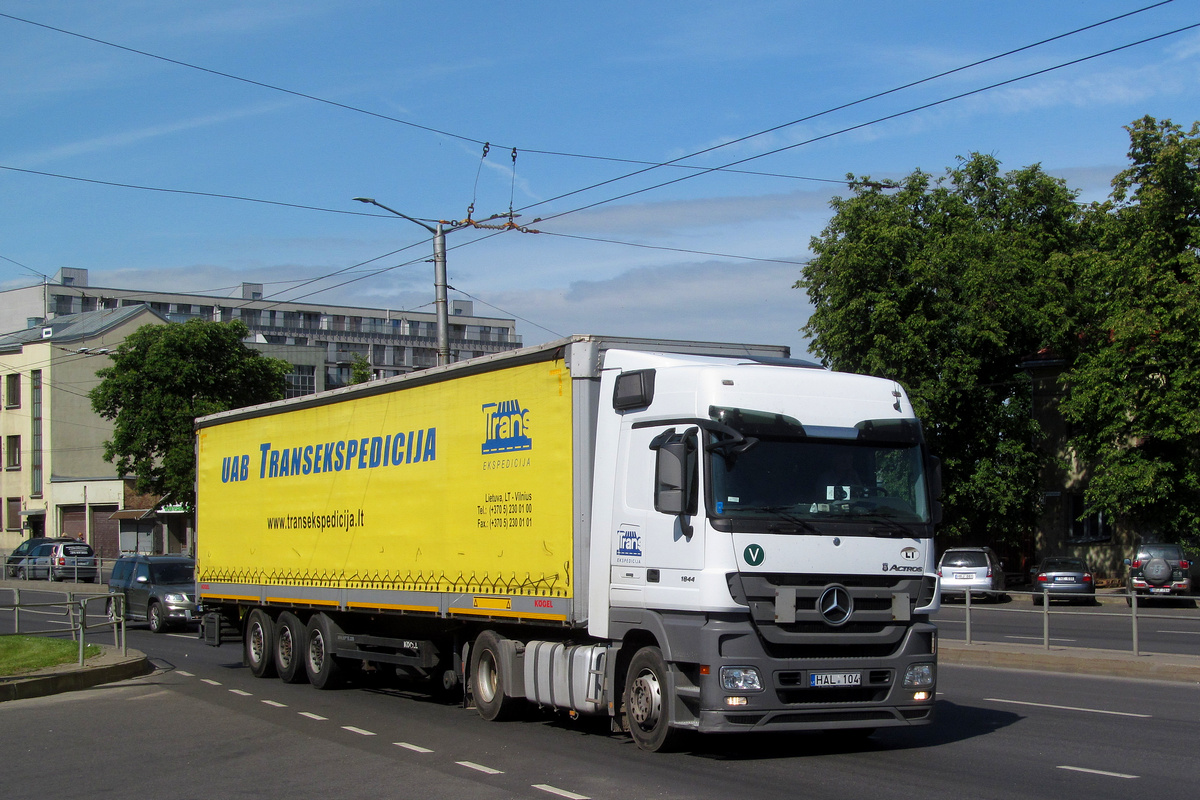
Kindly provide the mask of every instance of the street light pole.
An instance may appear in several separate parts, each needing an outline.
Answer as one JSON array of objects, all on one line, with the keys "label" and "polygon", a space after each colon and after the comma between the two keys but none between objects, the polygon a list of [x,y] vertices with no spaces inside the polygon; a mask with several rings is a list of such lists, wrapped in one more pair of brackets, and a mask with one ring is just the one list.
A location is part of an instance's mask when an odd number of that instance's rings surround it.
[{"label": "street light pole", "polygon": [[386,206],[372,198],[358,197],[356,201],[371,204],[420,226],[434,235],[434,272],[437,351],[437,366],[443,366],[450,363],[446,262],[445,233],[442,222],[438,222],[435,227]]}]

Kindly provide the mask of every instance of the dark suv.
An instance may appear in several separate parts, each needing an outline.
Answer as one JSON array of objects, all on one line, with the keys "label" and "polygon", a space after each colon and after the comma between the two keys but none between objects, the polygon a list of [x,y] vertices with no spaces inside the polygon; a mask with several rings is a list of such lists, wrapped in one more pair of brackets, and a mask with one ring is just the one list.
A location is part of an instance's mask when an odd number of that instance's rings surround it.
[{"label": "dark suv", "polygon": [[[122,594],[125,599],[125,618],[129,620],[146,620],[154,633],[164,633],[169,627],[186,625],[197,620],[195,598],[194,559],[184,556],[161,556],[137,555],[122,557],[116,561],[108,585],[110,594]],[[109,617],[114,618],[116,614],[116,602],[111,598],[106,605]]]},{"label": "dark suv", "polygon": [[[1181,595],[1186,596],[1191,594],[1191,581],[1189,574],[1191,562],[1187,560],[1180,545],[1174,544],[1142,544],[1138,549],[1135,557],[1124,562],[1129,568],[1127,589],[1130,594],[1162,596]],[[1132,598],[1127,598],[1127,602],[1132,606]]]}]

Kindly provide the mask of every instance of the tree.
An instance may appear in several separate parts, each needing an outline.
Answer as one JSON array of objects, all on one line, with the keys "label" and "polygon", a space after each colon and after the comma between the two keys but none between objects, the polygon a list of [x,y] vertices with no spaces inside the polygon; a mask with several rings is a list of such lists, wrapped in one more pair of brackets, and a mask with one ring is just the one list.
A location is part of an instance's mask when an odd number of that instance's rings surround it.
[{"label": "tree", "polygon": [[1082,323],[1072,351],[1061,410],[1074,429],[1070,445],[1091,471],[1084,498],[1090,507],[1143,532],[1175,539],[1196,531],[1200,520],[1200,278],[1200,122],[1186,132],[1177,125],[1147,116],[1128,127],[1130,166],[1115,177],[1110,201],[1088,208],[1088,224],[1097,231],[1096,245],[1075,257],[1082,293]]},{"label": "tree", "polygon": [[1022,361],[1068,327],[1063,275],[1081,234],[1074,192],[1034,166],[1000,175],[997,159],[975,153],[937,180],[918,169],[895,187],[848,175],[853,196],[833,200],[834,217],[810,245],[815,255],[795,287],[805,289],[815,310],[803,330],[813,340],[809,349],[829,368],[894,378],[906,386],[934,451],[942,456],[946,490],[943,534],[950,540],[1003,543],[1034,527],[1039,501],[1037,482],[1041,455],[1036,445],[1038,430],[1031,414],[1030,384],[1021,367]]},{"label": "tree", "polygon": [[112,364],[96,372],[101,381],[89,394],[95,412],[114,423],[113,438],[104,444],[104,458],[115,465],[120,475],[135,475],[138,491],[170,497],[172,501],[194,508],[195,462],[194,419],[204,415],[283,398],[289,363],[262,355],[241,343],[249,329],[239,321],[222,323],[191,319],[185,323],[144,325],[133,333],[111,354]]},{"label": "tree", "polygon": [[352,385],[369,382],[373,377],[371,366],[369,361],[360,353],[354,353],[351,365],[351,378],[350,382]]}]

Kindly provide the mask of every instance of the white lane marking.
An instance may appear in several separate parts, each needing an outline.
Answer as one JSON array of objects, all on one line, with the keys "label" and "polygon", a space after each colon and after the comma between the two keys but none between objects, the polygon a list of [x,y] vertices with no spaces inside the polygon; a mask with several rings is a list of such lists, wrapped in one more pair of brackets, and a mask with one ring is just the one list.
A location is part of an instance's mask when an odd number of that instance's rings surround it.
[{"label": "white lane marking", "polygon": [[1128,774],[1099,770],[1085,768],[1065,765],[1060,765],[1056,768],[1072,771],[1111,777],[1126,779],[1136,779],[1141,776]]},{"label": "white lane marking", "polygon": [[372,736],[377,735],[373,732],[369,731],[359,728],[352,726],[342,726],[343,729],[363,736]]},{"label": "white lane marking", "polygon": [[175,670],[176,674],[181,675],[187,677],[196,677],[193,673],[177,669]]},{"label": "white lane marking", "polygon": [[221,682],[210,679],[200,679],[205,683],[214,686],[221,686],[222,684]]},{"label": "white lane marking", "polygon": [[1174,630],[1160,630],[1156,633],[1171,634],[1194,635],[1200,635],[1200,631]]},{"label": "white lane marking", "polygon": [[536,784],[532,787],[570,800],[591,800],[588,796],[583,795],[557,788],[547,784]]},{"label": "white lane marking", "polygon": [[985,698],[985,701],[1030,706],[1044,708],[1092,713],[1140,718],[1152,718],[1152,715],[1144,714],[1078,707],[1022,701],[1002,699],[998,698]]},{"label": "white lane marking", "polygon": [[243,690],[237,689],[230,689],[229,691],[234,694],[241,696],[248,697],[253,694]]},{"label": "white lane marking", "polygon": [[176,638],[182,638],[191,640],[195,640],[197,637],[194,635],[190,634],[170,633],[165,636]]},{"label": "white lane marking", "polygon": [[469,761],[458,761],[457,764],[486,774],[493,775],[502,774],[504,772]]},{"label": "white lane marking", "polygon": [[311,712],[299,712],[298,711],[299,715],[307,717],[307,718],[319,721],[326,721],[327,718]]},{"label": "white lane marking", "polygon": [[270,700],[262,700],[261,702],[270,706],[278,708],[286,708],[287,705],[276,701]]},{"label": "white lane marking", "polygon": [[[1039,636],[1008,635],[1004,638],[1013,639],[1043,641],[1043,637]],[[1057,638],[1051,637],[1050,642],[1062,642],[1071,643],[1076,641],[1075,639],[1061,638]]]},{"label": "white lane marking", "polygon": [[405,742],[393,742],[394,745],[419,753],[432,753],[432,750],[413,744]]}]

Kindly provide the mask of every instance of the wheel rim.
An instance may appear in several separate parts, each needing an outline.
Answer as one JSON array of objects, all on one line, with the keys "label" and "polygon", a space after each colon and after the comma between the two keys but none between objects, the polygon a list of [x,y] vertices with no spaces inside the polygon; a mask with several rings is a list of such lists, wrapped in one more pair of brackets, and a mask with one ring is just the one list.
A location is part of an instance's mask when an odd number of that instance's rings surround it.
[{"label": "wheel rim", "polygon": [[161,625],[160,611],[158,606],[156,605],[151,607],[149,614],[149,624],[152,630],[158,630]]},{"label": "wheel rim", "polygon": [[265,642],[265,634],[261,624],[256,622],[251,625],[249,646],[251,658],[255,664],[262,663],[264,658]]},{"label": "wheel rim", "polygon": [[310,666],[314,674],[320,674],[323,669],[325,658],[325,651],[323,637],[319,630],[314,630],[311,635],[308,650],[308,657]]},{"label": "wheel rim", "polygon": [[656,726],[661,716],[662,705],[661,696],[661,686],[657,675],[652,671],[646,670],[639,674],[631,686],[629,698],[629,714],[632,720],[643,730],[651,730]]},{"label": "wheel rim", "polygon": [[497,695],[498,683],[498,671],[494,655],[490,650],[485,650],[480,655],[476,675],[476,688],[482,701],[488,703],[492,702]]},{"label": "wheel rim", "polygon": [[286,669],[291,666],[293,655],[293,642],[291,628],[286,626],[280,629],[278,637],[278,651],[280,666]]}]

